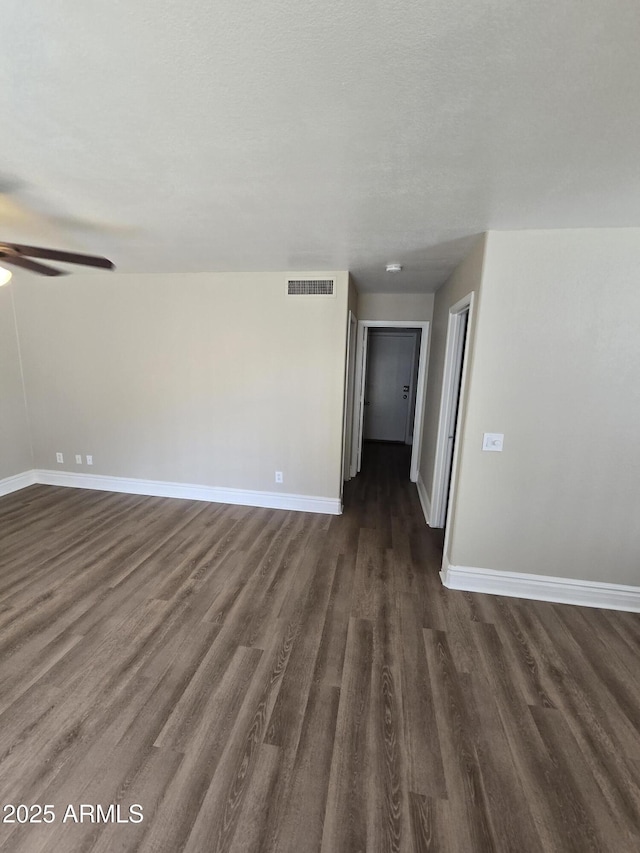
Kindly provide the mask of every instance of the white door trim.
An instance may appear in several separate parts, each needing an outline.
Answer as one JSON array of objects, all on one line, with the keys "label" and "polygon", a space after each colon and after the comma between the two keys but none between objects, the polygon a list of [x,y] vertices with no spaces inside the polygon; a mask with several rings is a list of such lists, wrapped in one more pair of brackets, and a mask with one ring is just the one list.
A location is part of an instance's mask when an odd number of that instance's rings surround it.
[{"label": "white door trim", "polygon": [[[409,444],[412,440],[413,422],[415,418],[415,397],[417,390],[416,359],[416,352],[417,334],[414,333],[413,338],[413,348],[411,366],[411,379],[409,399],[410,404],[405,433],[405,443]],[[413,405],[413,410],[414,418],[411,418],[411,405]]]},{"label": "white door trim", "polygon": [[414,321],[358,320],[358,326],[356,365],[356,374],[354,388],[354,424],[351,466],[351,475],[355,476],[361,467],[364,413],[364,397],[365,389],[368,334],[370,328],[421,329],[420,351],[416,393],[416,400],[410,473],[411,481],[416,482],[418,478],[425,405],[430,323]]},{"label": "white door trim", "polygon": [[366,368],[368,341],[368,327],[364,321],[358,321],[356,351],[356,359],[354,391],[354,427],[352,441],[351,468],[351,477],[355,477],[361,468],[362,442],[364,418],[364,403]]},{"label": "white door trim", "polygon": [[[463,404],[463,398],[468,360],[468,346],[465,350],[460,373],[460,367],[457,356],[461,342],[460,335],[468,333],[473,318],[474,293],[472,292],[449,308],[449,312],[442,387],[431,497],[430,527],[443,528],[453,494],[458,454],[459,442],[455,443],[449,476],[447,477],[449,437],[449,429],[454,408],[458,399],[458,391],[460,387],[460,400],[456,417],[455,434],[459,434]],[[462,315],[468,311],[466,327]],[[456,381],[460,375],[460,384]]]},{"label": "white door trim", "polygon": [[357,320],[353,313],[349,310],[348,315],[345,378],[345,389],[343,431],[343,445],[342,482],[349,480],[352,475],[352,440],[354,416],[354,392]]}]

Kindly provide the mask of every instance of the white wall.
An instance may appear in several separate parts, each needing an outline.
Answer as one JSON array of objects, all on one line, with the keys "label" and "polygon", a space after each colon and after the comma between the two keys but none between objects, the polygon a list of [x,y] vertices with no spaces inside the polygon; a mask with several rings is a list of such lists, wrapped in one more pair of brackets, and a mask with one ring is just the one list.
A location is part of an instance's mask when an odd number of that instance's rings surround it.
[{"label": "white wall", "polygon": [[[635,585],[640,582],[640,229],[492,232],[488,236],[456,495],[449,535],[449,561],[455,565]],[[505,440],[503,453],[482,453],[482,432],[504,432]]]},{"label": "white wall", "polygon": [[32,468],[32,459],[24,394],[20,368],[20,363],[12,300],[15,282],[0,288],[0,480],[26,471]]},{"label": "white wall", "polygon": [[369,320],[378,321],[382,320],[397,321],[412,320],[418,322],[430,322],[432,317],[434,301],[434,294],[430,293],[421,294],[385,293],[358,293],[357,316],[359,320]]},{"label": "white wall", "polygon": [[[347,273],[337,273],[337,298],[285,296],[286,273],[133,275],[77,274],[52,282],[36,277],[22,278],[16,298],[36,467],[106,475],[335,498],[340,495],[343,388],[348,286]],[[74,453],[93,454],[94,467],[77,467],[73,461]],[[274,470],[284,471],[284,484],[275,485]],[[56,466],[55,451],[64,452],[65,465]]]}]

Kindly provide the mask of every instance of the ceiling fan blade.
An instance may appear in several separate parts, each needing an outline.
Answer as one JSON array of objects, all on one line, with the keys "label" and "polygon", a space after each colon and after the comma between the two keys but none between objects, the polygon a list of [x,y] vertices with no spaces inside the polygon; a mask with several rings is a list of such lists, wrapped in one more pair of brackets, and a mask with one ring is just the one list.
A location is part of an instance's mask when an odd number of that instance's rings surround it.
[{"label": "ceiling fan blade", "polygon": [[66,273],[49,266],[35,262],[17,254],[3,254],[0,249],[0,265],[11,264],[26,269],[33,272],[48,276],[54,276],[65,275]]},{"label": "ceiling fan blade", "polygon": [[111,261],[104,257],[70,252],[52,249],[10,243],[6,245],[23,255],[69,263],[97,267],[107,269],[114,269],[115,265]]}]

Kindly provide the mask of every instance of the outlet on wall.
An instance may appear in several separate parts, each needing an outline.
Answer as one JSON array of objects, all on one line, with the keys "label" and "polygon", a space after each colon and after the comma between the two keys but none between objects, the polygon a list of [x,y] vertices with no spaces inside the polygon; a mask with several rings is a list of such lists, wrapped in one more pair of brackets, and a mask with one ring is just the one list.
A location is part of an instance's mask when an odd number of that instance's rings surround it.
[{"label": "outlet on wall", "polygon": [[80,454],[75,454],[75,460],[76,464],[82,464],[82,455]]},{"label": "outlet on wall", "polygon": [[63,463],[64,459],[63,457],[63,453],[59,452],[56,452],[56,462],[59,463]]},{"label": "outlet on wall", "polygon": [[275,482],[278,483],[283,483],[283,472],[279,471],[275,471]]},{"label": "outlet on wall", "polygon": [[86,455],[86,464],[89,465],[93,465],[93,459],[92,455]]}]

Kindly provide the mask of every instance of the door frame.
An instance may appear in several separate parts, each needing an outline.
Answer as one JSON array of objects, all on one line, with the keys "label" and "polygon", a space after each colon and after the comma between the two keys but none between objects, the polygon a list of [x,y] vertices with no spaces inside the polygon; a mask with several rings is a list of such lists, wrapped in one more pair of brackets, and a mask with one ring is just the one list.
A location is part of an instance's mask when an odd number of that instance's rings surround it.
[{"label": "door frame", "polygon": [[364,399],[366,382],[368,337],[370,328],[421,329],[419,363],[416,390],[416,399],[410,472],[411,481],[416,482],[418,478],[425,405],[430,323],[423,321],[359,320],[356,348],[356,372],[354,386],[354,425],[351,458],[351,476],[354,477],[361,470],[364,415]]},{"label": "door frame", "polygon": [[351,479],[354,413],[354,387],[356,354],[357,320],[353,312],[348,311],[346,354],[344,411],[343,428],[342,464],[341,497],[343,483]]},{"label": "door frame", "polygon": [[[417,333],[414,333],[414,342],[411,365],[411,394],[409,414],[407,420],[405,435],[405,444],[413,443],[412,433],[413,429],[413,424],[415,417],[415,412],[417,388],[417,377],[416,364],[418,353],[416,343]],[[413,406],[413,419],[411,416],[411,406]]]},{"label": "door frame", "polygon": [[[474,293],[471,292],[449,308],[442,386],[431,496],[430,526],[434,528],[444,528],[452,502],[459,451],[459,441],[454,441],[450,470],[447,478],[449,435],[449,430],[454,407],[458,405],[455,424],[454,436],[459,436],[464,406],[464,396],[469,358],[468,336],[473,317]],[[466,338],[462,360],[458,358],[463,334]],[[466,327],[462,318],[467,313]]]}]

